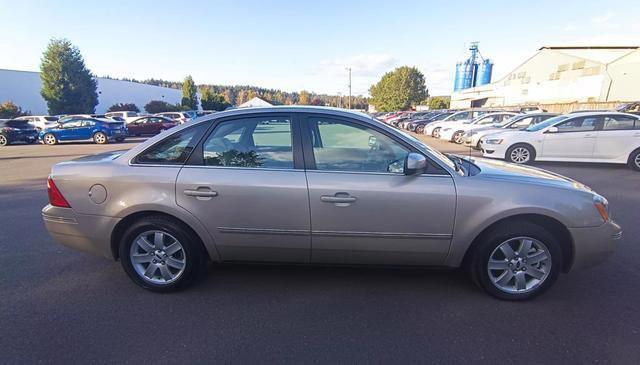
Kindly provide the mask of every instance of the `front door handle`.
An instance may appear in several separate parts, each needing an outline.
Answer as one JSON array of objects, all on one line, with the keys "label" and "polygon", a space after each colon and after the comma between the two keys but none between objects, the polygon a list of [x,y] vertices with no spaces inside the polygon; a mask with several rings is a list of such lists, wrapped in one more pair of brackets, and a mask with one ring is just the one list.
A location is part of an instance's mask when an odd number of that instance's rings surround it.
[{"label": "front door handle", "polygon": [[349,195],[348,193],[343,193],[339,192],[332,196],[326,195],[321,196],[320,199],[323,202],[332,203],[340,207],[345,207],[350,205],[355,202],[357,198]]},{"label": "front door handle", "polygon": [[585,135],[584,138],[590,139],[595,138],[597,137],[593,135]]},{"label": "front door handle", "polygon": [[216,197],[218,196],[218,192],[210,190],[209,188],[203,188],[201,187],[196,190],[186,189],[183,193],[187,196],[189,196],[199,198],[209,198]]}]

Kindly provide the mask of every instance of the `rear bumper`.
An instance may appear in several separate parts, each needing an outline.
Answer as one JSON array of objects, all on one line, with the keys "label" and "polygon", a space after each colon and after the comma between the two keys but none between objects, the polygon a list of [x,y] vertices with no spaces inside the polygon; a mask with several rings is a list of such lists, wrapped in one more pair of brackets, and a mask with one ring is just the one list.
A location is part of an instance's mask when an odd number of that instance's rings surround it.
[{"label": "rear bumper", "polygon": [[616,248],[622,236],[622,230],[620,226],[612,220],[598,227],[578,228],[568,228],[573,238],[574,244],[573,261],[571,266],[571,270],[591,267],[601,263],[607,259],[613,252]]},{"label": "rear bumper", "polygon": [[119,219],[117,218],[102,216],[77,214],[72,208],[61,208],[48,205],[43,208],[42,213],[43,221],[47,230],[54,240],[61,244],[78,250],[113,259],[113,254],[111,250],[111,234]]}]

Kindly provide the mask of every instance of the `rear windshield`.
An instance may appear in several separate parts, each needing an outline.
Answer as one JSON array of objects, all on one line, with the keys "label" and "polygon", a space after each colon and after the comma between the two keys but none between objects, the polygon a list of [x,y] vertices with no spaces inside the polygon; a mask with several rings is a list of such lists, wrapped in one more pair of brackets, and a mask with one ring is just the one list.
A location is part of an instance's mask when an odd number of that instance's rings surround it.
[{"label": "rear windshield", "polygon": [[29,124],[29,121],[23,120],[11,120],[6,122],[6,126],[11,128],[22,129],[30,129],[34,128]]},{"label": "rear windshield", "polygon": [[47,121],[53,122],[58,121],[58,118],[56,117],[46,116],[43,118]]}]

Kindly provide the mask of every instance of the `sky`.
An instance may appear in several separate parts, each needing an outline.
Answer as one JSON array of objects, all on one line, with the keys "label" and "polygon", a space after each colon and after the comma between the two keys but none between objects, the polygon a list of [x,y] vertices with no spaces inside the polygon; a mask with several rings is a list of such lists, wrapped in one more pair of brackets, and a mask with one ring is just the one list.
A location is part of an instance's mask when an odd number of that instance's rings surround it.
[{"label": "sky", "polygon": [[58,1],[0,0],[0,68],[38,72],[42,53],[51,38],[67,38],[80,49],[87,66],[95,75],[121,78],[181,80],[189,73],[198,84],[249,85],[292,91],[304,90],[335,95],[348,93],[348,72],[344,69],[351,66],[353,95],[368,95],[368,88],[388,72],[402,65],[414,66],[423,72],[431,95],[446,95],[452,92],[455,62],[465,59],[469,42],[478,41],[482,56],[494,61],[494,80],[506,74],[536,52],[543,45],[640,45],[640,1],[566,1],[562,0],[548,1],[357,1],[214,1],[105,1]]}]

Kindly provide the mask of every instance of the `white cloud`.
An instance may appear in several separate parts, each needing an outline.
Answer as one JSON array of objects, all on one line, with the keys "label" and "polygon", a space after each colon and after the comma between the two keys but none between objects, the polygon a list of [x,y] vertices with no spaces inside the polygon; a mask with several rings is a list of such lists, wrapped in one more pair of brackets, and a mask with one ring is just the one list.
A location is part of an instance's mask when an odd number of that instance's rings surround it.
[{"label": "white cloud", "polygon": [[320,71],[326,74],[327,73],[334,75],[344,74],[345,68],[350,67],[352,68],[352,74],[360,76],[378,76],[392,69],[397,63],[397,59],[389,54],[360,54],[360,55],[331,59],[327,59],[320,62]]}]

